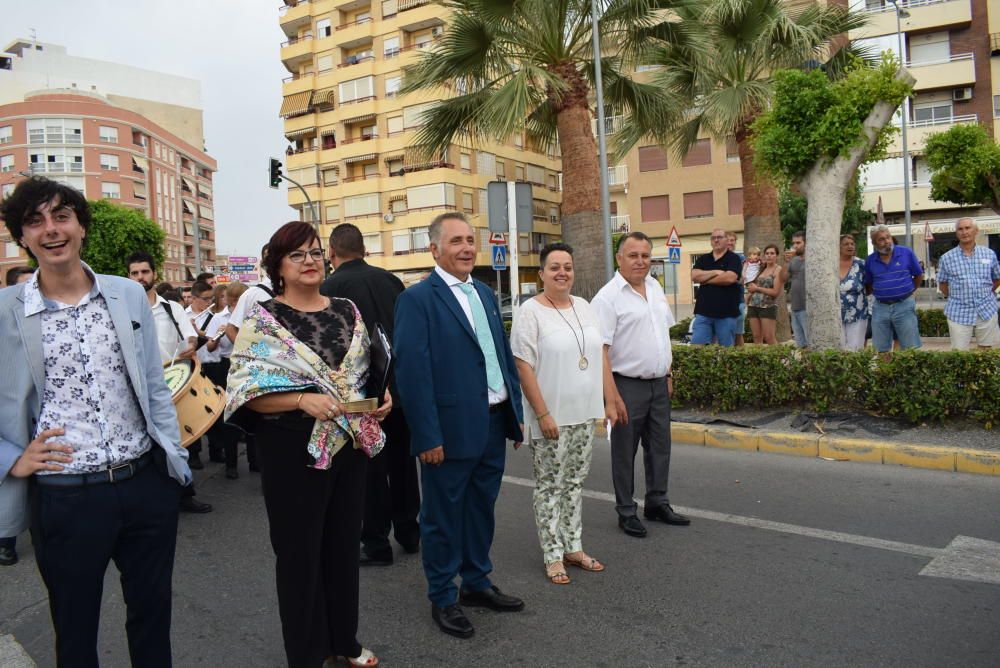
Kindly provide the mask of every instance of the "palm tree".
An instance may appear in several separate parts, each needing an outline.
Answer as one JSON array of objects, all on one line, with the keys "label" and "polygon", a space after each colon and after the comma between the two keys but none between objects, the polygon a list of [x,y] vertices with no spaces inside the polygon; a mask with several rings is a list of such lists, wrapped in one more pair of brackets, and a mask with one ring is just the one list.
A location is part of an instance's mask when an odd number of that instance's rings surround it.
[{"label": "palm tree", "polygon": [[[448,28],[437,46],[404,71],[402,94],[423,90],[447,90],[438,103],[423,114],[423,125],[414,140],[428,155],[437,155],[458,140],[472,142],[505,141],[516,132],[525,132],[530,143],[543,151],[558,141],[563,165],[561,224],[563,239],[575,247],[575,292],[589,299],[605,281],[603,259],[604,238],[600,207],[599,162],[591,123],[594,86],[594,63],[589,0],[445,0],[441,3],[452,10]],[[656,11],[674,0],[603,0],[600,24],[605,107],[608,113],[632,117],[645,124],[658,124],[673,110],[658,87],[633,81],[630,75],[642,50],[636,40],[642,30],[667,44],[676,27],[657,27],[662,21]]]},{"label": "palm tree", "polygon": [[[755,119],[769,107],[773,94],[773,73],[779,70],[814,65],[845,44],[847,33],[864,25],[865,18],[838,5],[812,5],[793,11],[787,7],[787,0],[705,0],[676,6],[669,22],[682,27],[669,42],[655,38],[648,43],[645,61],[661,67],[651,76],[651,83],[661,88],[672,102],[684,108],[682,121],[672,125],[643,125],[638,118],[616,137],[616,153],[621,154],[645,136],[651,136],[683,156],[699,137],[707,134],[719,141],[737,141],[743,191],[744,247],[782,244],[777,190],[755,172],[750,130]],[[829,63],[834,68],[840,64],[836,58]]]}]

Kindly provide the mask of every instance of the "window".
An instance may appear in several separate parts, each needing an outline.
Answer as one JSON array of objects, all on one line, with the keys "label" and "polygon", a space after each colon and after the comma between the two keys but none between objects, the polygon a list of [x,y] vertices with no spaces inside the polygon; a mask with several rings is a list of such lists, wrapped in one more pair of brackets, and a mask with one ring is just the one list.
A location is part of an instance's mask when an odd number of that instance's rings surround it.
[{"label": "window", "polygon": [[382,242],[382,237],[381,233],[363,234],[363,243],[367,253],[373,255],[380,255],[383,253]]},{"label": "window", "polygon": [[142,182],[134,182],[133,185],[133,194],[135,199],[145,200],[147,196],[146,184]]},{"label": "window", "polygon": [[70,119],[56,118],[54,119],[29,119],[27,123],[29,138],[29,143],[45,143],[56,144],[69,143],[78,144],[82,143],[82,121],[78,119]]},{"label": "window", "polygon": [[317,72],[325,72],[333,69],[333,55],[324,55],[317,58]]},{"label": "window", "polygon": [[324,185],[336,185],[339,181],[339,173],[338,169],[332,168],[322,170],[323,182]]},{"label": "window", "polygon": [[505,162],[497,160],[495,164],[496,174],[498,180],[506,180],[505,167]]},{"label": "window", "polygon": [[742,188],[733,188],[728,190],[728,211],[730,215],[743,215],[743,193]]},{"label": "window", "polygon": [[361,127],[361,134],[362,138],[372,139],[378,136],[377,125],[369,125]]},{"label": "window", "polygon": [[471,173],[471,155],[467,153],[460,153],[460,169],[464,172]]},{"label": "window", "polygon": [[387,168],[390,176],[402,175],[404,171],[404,161],[401,159],[394,159],[387,162]]},{"label": "window", "polygon": [[515,165],[515,181],[525,181],[525,168],[521,165]]},{"label": "window", "polygon": [[423,115],[427,111],[434,107],[438,103],[434,102],[423,103],[423,104],[408,106],[403,109],[403,123],[405,128],[417,127],[423,125],[424,121]]},{"label": "window", "polygon": [[496,156],[492,153],[481,151],[476,152],[477,173],[489,179],[491,179],[496,176]]},{"label": "window", "polygon": [[99,141],[107,143],[118,143],[118,132],[117,128],[106,126],[100,126],[99,131]]},{"label": "window", "polygon": [[993,111],[994,117],[1000,117],[1000,95],[993,95]]},{"label": "window", "polygon": [[404,131],[403,120],[402,116],[387,117],[387,131],[390,136]]},{"label": "window", "polygon": [[472,192],[467,191],[463,191],[462,196],[462,206],[464,211],[471,213],[473,212],[473,202],[474,198]]},{"label": "window", "polygon": [[531,183],[544,186],[546,181],[544,168],[536,165],[528,164],[525,172],[527,180]]},{"label": "window", "polygon": [[109,154],[100,154],[100,167],[102,170],[113,171],[119,171],[119,158],[117,155]]},{"label": "window", "polygon": [[908,36],[909,54],[909,63],[917,65],[922,63],[947,62],[951,59],[951,49],[949,35],[947,31],[913,36]]},{"label": "window", "polygon": [[369,216],[378,214],[380,210],[379,193],[371,193],[367,194],[344,198],[343,202],[345,219],[347,218]]},{"label": "window", "polygon": [[12,141],[13,137],[12,126],[0,126],[0,144],[8,143]]},{"label": "window", "polygon": [[400,215],[401,214],[405,214],[407,211],[407,201],[404,195],[404,199],[395,199],[390,202],[390,211],[394,214]]},{"label": "window", "polygon": [[334,204],[326,206],[326,218],[327,222],[335,222],[340,220],[340,204]]},{"label": "window", "polygon": [[7,183],[0,186],[0,199],[6,198],[8,196],[14,191],[15,184],[11,183]]},{"label": "window", "polygon": [[706,138],[697,140],[691,147],[683,159],[681,164],[685,167],[689,167],[707,165],[711,164],[711,144],[710,139]]},{"label": "window", "polygon": [[861,169],[861,182],[865,184],[866,190],[896,186],[900,186],[903,181],[903,170],[904,166],[902,158],[889,158],[884,160],[874,162],[864,165]]},{"label": "window", "polygon": [[669,209],[669,195],[660,195],[658,196],[642,197],[640,201],[641,217],[642,222],[657,222],[670,220]]},{"label": "window", "polygon": [[385,79],[385,93],[386,97],[393,97],[397,95],[401,85],[401,76],[395,75],[397,76],[387,76]]},{"label": "window", "polygon": [[411,236],[408,230],[394,230],[392,233],[392,249],[394,254],[401,254],[408,253],[411,248]]},{"label": "window", "polygon": [[385,59],[394,57],[400,53],[400,40],[398,36],[394,37],[388,37],[383,40],[383,51]]},{"label": "window", "polygon": [[9,172],[14,170],[14,155],[5,155],[0,157],[0,172]]},{"label": "window", "polygon": [[419,228],[414,228],[410,230],[411,236],[410,244],[413,251],[421,251],[429,249],[429,235],[427,227],[421,227]]},{"label": "window", "polygon": [[382,18],[385,19],[395,15],[398,13],[398,0],[383,0],[382,5]]},{"label": "window", "polygon": [[321,19],[316,22],[316,31],[317,39],[320,39],[331,36],[332,32],[331,19]]},{"label": "window", "polygon": [[418,48],[423,48],[432,42],[434,37],[430,32],[426,32],[415,36],[413,40],[413,44]]},{"label": "window", "polygon": [[121,199],[120,184],[117,183],[102,182],[101,187],[102,197],[106,199]]},{"label": "window", "polygon": [[20,249],[17,243],[13,242],[5,242],[5,256],[9,258],[12,257],[19,257],[20,253]]},{"label": "window", "polygon": [[936,100],[915,101],[913,105],[913,121],[916,123],[929,124],[931,125],[943,122],[949,122],[953,115],[953,105],[951,99]]},{"label": "window", "polygon": [[83,172],[83,160],[82,149],[65,149],[51,148],[49,149],[29,154],[30,169],[33,174],[40,173],[50,173]]},{"label": "window", "polygon": [[639,172],[657,171],[667,169],[667,155],[657,146],[645,146],[638,149],[639,167]]},{"label": "window", "polygon": [[713,191],[698,191],[700,192],[686,193],[683,196],[684,218],[698,218],[711,216],[714,214],[713,195]]},{"label": "window", "polygon": [[342,104],[356,100],[372,97],[374,94],[374,78],[371,76],[367,76],[356,79],[343,82],[339,84],[339,95]]},{"label": "window", "polygon": [[740,158],[739,157],[738,143],[735,137],[731,136],[726,139],[726,158],[728,162],[738,162]]},{"label": "window", "polygon": [[431,184],[424,186],[413,187],[407,189],[407,204],[409,209],[416,209],[451,206],[455,207],[455,184]]}]

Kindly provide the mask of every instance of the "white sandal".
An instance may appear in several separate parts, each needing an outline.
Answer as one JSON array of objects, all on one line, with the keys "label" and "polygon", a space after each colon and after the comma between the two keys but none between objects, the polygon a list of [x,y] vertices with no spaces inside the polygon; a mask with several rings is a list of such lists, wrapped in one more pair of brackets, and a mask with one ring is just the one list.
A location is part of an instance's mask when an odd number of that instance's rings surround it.
[{"label": "white sandal", "polygon": [[337,657],[338,661],[343,660],[349,665],[356,668],[374,668],[379,665],[379,659],[372,651],[366,648],[362,648],[360,655],[354,658],[343,656]]}]

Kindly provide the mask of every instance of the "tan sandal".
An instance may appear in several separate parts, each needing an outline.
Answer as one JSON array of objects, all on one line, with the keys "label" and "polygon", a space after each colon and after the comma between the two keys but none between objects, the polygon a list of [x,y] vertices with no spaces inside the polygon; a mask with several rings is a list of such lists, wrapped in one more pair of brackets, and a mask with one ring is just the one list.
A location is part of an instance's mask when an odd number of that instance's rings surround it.
[{"label": "tan sandal", "polygon": [[357,668],[376,668],[379,664],[379,660],[377,656],[367,648],[362,648],[360,655],[354,658],[350,657],[342,656],[337,657],[338,662],[342,660],[348,665]]},{"label": "tan sandal", "polygon": [[562,561],[549,563],[546,567],[546,574],[552,583],[558,585],[568,585],[571,581],[566,572],[565,566]]},{"label": "tan sandal", "polygon": [[570,558],[568,555],[564,556],[564,563],[567,565],[576,567],[589,572],[601,572],[605,570],[605,566],[596,559],[582,552],[582,556],[578,558]]}]

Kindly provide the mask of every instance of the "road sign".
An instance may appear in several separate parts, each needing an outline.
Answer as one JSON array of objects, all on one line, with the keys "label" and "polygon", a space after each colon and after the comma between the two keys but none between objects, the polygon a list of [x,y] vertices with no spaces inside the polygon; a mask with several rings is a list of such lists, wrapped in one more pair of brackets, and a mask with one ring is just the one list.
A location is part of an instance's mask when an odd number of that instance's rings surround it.
[{"label": "road sign", "polygon": [[498,271],[507,269],[507,245],[494,245],[492,248],[492,266],[493,270]]},{"label": "road sign", "polygon": [[675,248],[673,247],[680,248],[682,245],[678,233],[676,226],[672,226],[672,227],[667,244],[668,247]]},{"label": "road sign", "polygon": [[489,241],[490,244],[497,245],[506,245],[507,242],[505,233],[499,232],[492,232]]},{"label": "road sign", "polygon": [[681,260],[681,248],[677,246],[672,246],[668,248],[668,263],[673,264],[680,264]]},{"label": "road sign", "polygon": [[924,231],[924,239],[929,242],[934,240],[934,236],[930,229],[928,222],[925,222]]},{"label": "road sign", "polygon": [[[494,181],[487,184],[487,211],[489,230],[494,231],[507,232],[511,228],[508,219],[508,182]],[[514,187],[515,210],[516,226],[518,232],[525,233],[533,233],[533,211],[532,184],[525,182],[517,182]]]}]

